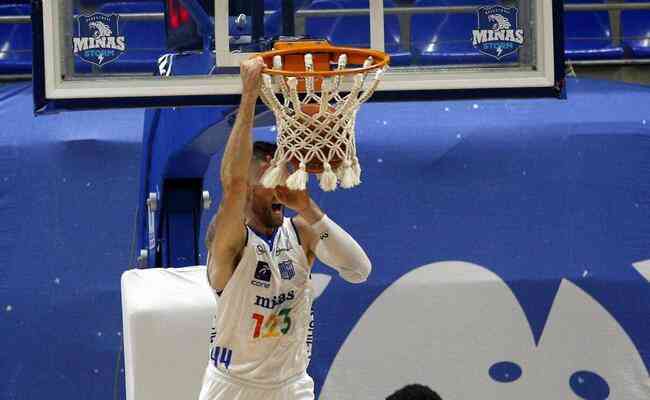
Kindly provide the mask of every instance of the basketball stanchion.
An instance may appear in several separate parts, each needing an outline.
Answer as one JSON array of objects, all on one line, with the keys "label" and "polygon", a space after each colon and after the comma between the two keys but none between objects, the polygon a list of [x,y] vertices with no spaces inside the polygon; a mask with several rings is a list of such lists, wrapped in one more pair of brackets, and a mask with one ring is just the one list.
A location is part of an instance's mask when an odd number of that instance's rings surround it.
[{"label": "basketball stanchion", "polygon": [[377,87],[383,74],[388,68],[389,56],[382,52],[374,50],[332,46],[328,41],[297,41],[293,42],[276,42],[273,50],[260,54],[267,66],[263,72],[261,87],[261,98],[275,115],[277,127],[277,150],[268,169],[262,177],[262,184],[269,189],[283,184],[292,190],[305,190],[310,173],[318,175],[320,187],[325,191],[335,190],[339,185],[343,188],[352,188],[361,182],[361,168],[356,153],[355,128],[356,114],[361,104],[368,100]]}]

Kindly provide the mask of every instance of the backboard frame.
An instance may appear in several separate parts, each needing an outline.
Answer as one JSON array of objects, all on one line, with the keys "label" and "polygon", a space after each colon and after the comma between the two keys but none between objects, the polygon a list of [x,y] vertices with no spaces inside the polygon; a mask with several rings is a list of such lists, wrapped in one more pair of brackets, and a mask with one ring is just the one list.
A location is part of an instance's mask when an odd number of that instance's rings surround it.
[{"label": "backboard frame", "polygon": [[[151,79],[147,78],[75,80],[63,80],[61,61],[64,48],[61,29],[54,29],[63,17],[61,7],[63,0],[33,0],[32,15],[34,35],[34,109],[36,114],[69,110],[144,107],[210,106],[239,104],[241,85],[238,74],[228,74]],[[564,84],[563,11],[561,0],[537,0],[539,4],[536,23],[538,70],[533,72],[493,70],[478,73],[429,71],[425,68],[413,67],[391,68],[371,101],[400,101],[482,97],[562,97]],[[216,0],[214,22],[207,18],[214,32],[214,52],[220,66],[237,66],[241,59],[248,57],[253,53],[230,53],[228,46],[228,2]],[[383,27],[384,9],[383,0],[369,0],[371,48],[383,50]],[[206,16],[196,15],[197,3],[193,0],[181,0],[188,8],[197,22],[206,25]],[[413,74],[417,74],[417,79],[412,79]]]}]

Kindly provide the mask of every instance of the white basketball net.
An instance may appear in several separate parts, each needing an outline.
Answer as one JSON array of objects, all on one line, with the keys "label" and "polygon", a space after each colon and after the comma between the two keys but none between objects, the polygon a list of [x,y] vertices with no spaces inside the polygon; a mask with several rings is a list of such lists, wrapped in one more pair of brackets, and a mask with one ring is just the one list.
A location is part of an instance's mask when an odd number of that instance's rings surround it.
[{"label": "white basketball net", "polygon": [[[262,100],[274,113],[277,126],[277,150],[269,168],[262,177],[262,185],[268,188],[284,185],[293,190],[305,190],[308,180],[307,166],[312,165],[322,166],[323,173],[318,174],[320,186],[324,191],[336,190],[338,184],[345,189],[359,185],[361,170],[356,154],[355,129],[356,114],[361,104],[369,98],[378,86],[381,77],[386,68],[350,75],[337,75],[332,78],[323,78],[319,92],[315,88],[315,79],[321,78],[304,77],[305,91],[299,95],[298,78],[275,75],[263,74],[261,93]],[[313,58],[311,54],[304,54],[306,71],[313,71]],[[338,60],[337,70],[343,70],[347,64],[347,56],[343,53]],[[276,55],[273,60],[273,69],[282,69],[282,58]],[[292,160],[299,167],[289,175],[288,164]],[[370,56],[364,63],[364,68],[372,65],[373,60]],[[366,79],[370,72],[374,72],[372,79]],[[304,111],[313,110],[309,113]]]}]

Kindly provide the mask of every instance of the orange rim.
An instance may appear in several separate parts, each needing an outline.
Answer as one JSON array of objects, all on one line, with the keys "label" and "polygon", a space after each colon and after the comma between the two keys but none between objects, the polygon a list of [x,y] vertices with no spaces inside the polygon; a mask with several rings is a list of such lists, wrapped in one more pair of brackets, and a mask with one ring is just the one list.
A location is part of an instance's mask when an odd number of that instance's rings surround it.
[{"label": "orange rim", "polygon": [[314,44],[264,52],[250,58],[261,56],[263,58],[266,65],[273,65],[273,58],[276,56],[297,55],[311,53],[321,55],[329,55],[330,63],[338,63],[338,57],[342,54],[346,54],[348,58],[348,62],[352,64],[362,64],[369,56],[373,57],[374,63],[368,67],[350,68],[346,68],[339,70],[327,70],[301,71],[265,68],[262,73],[274,75],[279,75],[293,77],[327,77],[339,75],[346,75],[367,72],[384,67],[389,64],[390,58],[387,54],[377,50],[332,46],[328,44]]}]

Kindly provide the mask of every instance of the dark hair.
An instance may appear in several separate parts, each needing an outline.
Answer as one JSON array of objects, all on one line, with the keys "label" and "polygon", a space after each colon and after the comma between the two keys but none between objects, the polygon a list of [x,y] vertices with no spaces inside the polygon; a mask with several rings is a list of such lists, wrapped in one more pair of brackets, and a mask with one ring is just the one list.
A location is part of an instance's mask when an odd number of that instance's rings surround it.
[{"label": "dark hair", "polygon": [[400,389],[385,399],[388,400],[442,400],[440,396],[435,392],[427,386],[418,384],[412,384],[404,387]]},{"label": "dark hair", "polygon": [[257,141],[253,143],[253,159],[265,161],[266,160],[273,157],[277,148],[277,144],[273,143],[261,141]]}]

